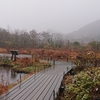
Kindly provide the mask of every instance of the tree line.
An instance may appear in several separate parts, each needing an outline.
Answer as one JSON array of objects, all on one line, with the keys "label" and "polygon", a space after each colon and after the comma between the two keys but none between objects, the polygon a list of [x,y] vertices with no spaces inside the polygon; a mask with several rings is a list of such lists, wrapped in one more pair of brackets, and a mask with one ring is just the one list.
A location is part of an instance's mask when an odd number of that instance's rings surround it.
[{"label": "tree line", "polygon": [[47,48],[51,47],[56,48],[60,48],[64,46],[64,41],[61,34],[59,33],[50,33],[49,31],[37,32],[34,30],[30,30],[32,31],[28,32],[24,30],[16,30],[13,32],[11,32],[5,29],[0,28],[0,47],[8,48],[6,47],[13,48]]},{"label": "tree line", "polygon": [[[35,31],[34,29],[29,32],[28,32],[24,30],[16,30],[12,32],[11,32],[8,30],[1,28],[0,29],[0,48],[4,48],[8,49],[12,48],[16,49],[23,48],[30,48],[28,49],[37,48],[54,48],[52,49],[56,48],[54,49],[63,48],[68,48],[75,49],[79,48],[77,49],[83,48],[83,45],[80,43],[76,41],[74,42],[70,42],[68,39],[64,38],[62,34],[55,32],[46,31],[40,32]],[[91,49],[95,50],[100,49],[100,42],[93,41],[87,44],[89,48],[90,46],[91,48]]]}]

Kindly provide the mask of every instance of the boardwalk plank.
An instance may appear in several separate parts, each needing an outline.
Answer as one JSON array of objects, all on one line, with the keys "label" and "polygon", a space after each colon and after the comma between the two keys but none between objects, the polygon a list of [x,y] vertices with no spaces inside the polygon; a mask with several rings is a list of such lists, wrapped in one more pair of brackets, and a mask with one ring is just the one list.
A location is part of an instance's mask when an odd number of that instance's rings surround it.
[{"label": "boardwalk plank", "polygon": [[[54,82],[55,80],[56,82],[57,76],[56,74],[52,79],[52,80],[49,81],[47,85],[46,84],[44,88],[43,86],[40,92],[40,89],[36,96],[33,96],[35,97],[30,100],[36,100],[34,99],[38,100],[42,100],[45,95],[53,84]],[[38,95],[39,94],[41,95]]]},{"label": "boardwalk plank", "polygon": [[[21,88],[12,95],[10,96],[10,99],[7,100],[14,99],[17,98],[17,100],[18,100],[18,98],[19,98],[23,95],[29,90],[34,87],[35,84],[38,85],[42,81],[42,78],[44,79],[46,76],[44,75],[37,80],[35,82],[33,81],[31,83],[29,83],[25,87]],[[39,82],[39,80],[41,81]],[[41,80],[40,79],[41,79]],[[37,83],[38,83],[38,84]]]},{"label": "boardwalk plank", "polygon": [[[38,91],[40,91],[42,87],[44,87],[48,83],[49,80],[51,80],[54,77],[54,75],[51,76],[51,75],[47,75],[47,77],[42,82],[40,82],[39,86],[38,86],[34,89],[34,92],[32,88],[32,91],[30,93],[29,92],[27,94],[25,94],[25,96],[22,96],[20,99],[20,100],[31,100],[32,97],[34,96],[36,96],[37,93],[38,93]],[[38,95],[39,95],[39,94]],[[26,96],[26,97],[25,97]]]},{"label": "boardwalk plank", "polygon": [[41,100],[49,100],[50,96],[53,95],[53,90],[55,90],[56,85],[57,85],[59,80],[62,79],[62,75],[58,75],[57,79],[53,84],[52,86],[45,95],[43,99]]}]

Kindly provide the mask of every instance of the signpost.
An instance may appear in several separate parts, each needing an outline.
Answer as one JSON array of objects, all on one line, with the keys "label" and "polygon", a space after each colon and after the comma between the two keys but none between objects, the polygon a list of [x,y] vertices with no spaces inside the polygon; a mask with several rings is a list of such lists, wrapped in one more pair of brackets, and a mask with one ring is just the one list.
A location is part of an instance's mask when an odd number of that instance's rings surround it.
[{"label": "signpost", "polygon": [[16,55],[18,55],[18,50],[12,50],[10,51],[12,54],[11,60],[15,59],[13,60],[16,61]]}]

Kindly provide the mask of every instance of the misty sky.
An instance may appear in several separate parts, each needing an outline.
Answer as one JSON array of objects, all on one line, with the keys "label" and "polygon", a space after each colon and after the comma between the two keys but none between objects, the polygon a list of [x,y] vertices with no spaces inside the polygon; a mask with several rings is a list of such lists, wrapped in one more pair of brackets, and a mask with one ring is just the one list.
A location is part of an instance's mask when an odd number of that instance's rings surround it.
[{"label": "misty sky", "polygon": [[12,30],[18,29],[22,30],[23,29],[29,31],[33,29],[37,30],[38,31],[44,31],[50,29],[62,33],[68,33],[77,30],[81,27],[89,23],[97,20],[100,19],[100,0],[0,0],[0,28],[9,28]]}]

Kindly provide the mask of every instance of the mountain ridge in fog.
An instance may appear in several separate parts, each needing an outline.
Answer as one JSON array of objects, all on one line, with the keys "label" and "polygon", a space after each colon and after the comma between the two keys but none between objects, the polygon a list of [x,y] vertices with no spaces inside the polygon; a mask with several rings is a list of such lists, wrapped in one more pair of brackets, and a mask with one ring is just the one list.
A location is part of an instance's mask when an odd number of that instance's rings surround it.
[{"label": "mountain ridge in fog", "polygon": [[98,20],[97,20],[86,25],[82,27],[78,30],[73,32],[66,35],[67,39],[75,41],[87,41],[100,40],[100,19]]}]

